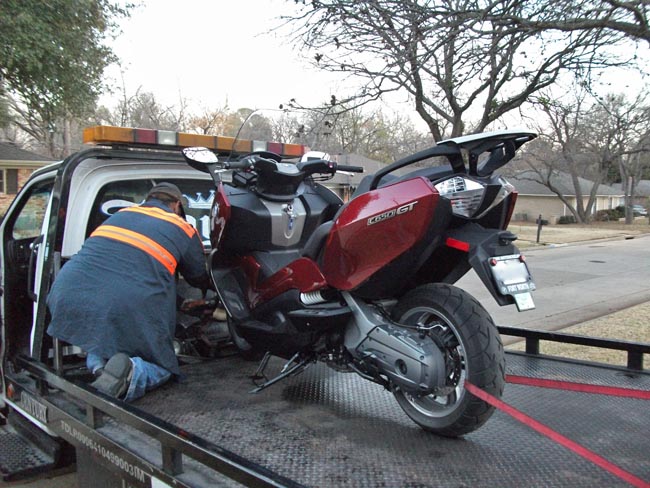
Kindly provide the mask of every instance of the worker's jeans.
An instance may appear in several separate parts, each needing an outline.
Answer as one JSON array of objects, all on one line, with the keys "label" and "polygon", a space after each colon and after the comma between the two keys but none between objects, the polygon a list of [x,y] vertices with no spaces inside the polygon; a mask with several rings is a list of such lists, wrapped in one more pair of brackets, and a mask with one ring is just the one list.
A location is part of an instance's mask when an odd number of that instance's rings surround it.
[{"label": "worker's jeans", "polygon": [[[171,373],[167,370],[153,363],[144,360],[138,357],[130,357],[133,367],[133,373],[124,401],[129,402],[142,397],[148,391],[155,388],[169,380]],[[96,354],[87,354],[87,368],[94,373],[98,368],[103,368],[107,361]]]}]

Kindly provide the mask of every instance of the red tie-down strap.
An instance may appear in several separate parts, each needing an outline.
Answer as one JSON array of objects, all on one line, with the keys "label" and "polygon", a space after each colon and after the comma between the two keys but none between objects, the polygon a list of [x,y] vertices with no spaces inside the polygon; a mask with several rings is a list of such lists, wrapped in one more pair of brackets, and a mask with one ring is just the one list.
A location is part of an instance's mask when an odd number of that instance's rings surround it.
[{"label": "red tie-down strap", "polygon": [[521,422],[539,433],[547,437],[582,457],[632,485],[639,488],[650,488],[650,483],[634,475],[614,464],[592,451],[553,430],[545,425],[479,388],[465,380],[465,387],[470,393]]},{"label": "red tie-down strap", "polygon": [[623,397],[646,400],[650,400],[650,391],[624,388],[580,383],[528,377],[513,375],[506,375],[506,382],[514,384],[526,385],[552,389],[564,390],[612,396]]}]

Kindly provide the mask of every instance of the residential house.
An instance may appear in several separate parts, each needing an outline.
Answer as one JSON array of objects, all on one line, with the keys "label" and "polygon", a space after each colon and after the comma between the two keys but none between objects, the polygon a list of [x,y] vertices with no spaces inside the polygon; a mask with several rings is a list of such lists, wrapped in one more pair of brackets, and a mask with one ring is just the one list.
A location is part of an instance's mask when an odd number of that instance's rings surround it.
[{"label": "residential house", "polygon": [[[633,204],[639,204],[643,206],[647,209],[650,209],[650,180],[640,180],[637,185],[635,191]],[[622,183],[612,185],[612,187],[622,192]]]},{"label": "residential house", "polygon": [[[515,208],[513,220],[526,221],[535,221],[541,214],[543,219],[556,224],[560,217],[572,214],[567,205],[551,190],[537,181],[538,177],[531,171],[523,171],[506,178],[513,185],[518,193],[518,198]],[[624,203],[624,196],[621,190],[617,190],[607,185],[601,184],[598,188],[594,207],[592,209],[593,214],[599,210],[614,208]],[[576,192],[570,175],[563,173],[557,173],[551,180],[553,185],[558,188],[568,201],[575,208],[577,201]],[[590,193],[594,183],[588,179],[579,178],[579,183],[584,205],[588,203]]]},{"label": "residential house", "polygon": [[44,166],[54,161],[53,159],[39,155],[29,151],[24,150],[9,142],[0,142],[0,215],[4,214],[5,211],[15,196],[34,170]]}]

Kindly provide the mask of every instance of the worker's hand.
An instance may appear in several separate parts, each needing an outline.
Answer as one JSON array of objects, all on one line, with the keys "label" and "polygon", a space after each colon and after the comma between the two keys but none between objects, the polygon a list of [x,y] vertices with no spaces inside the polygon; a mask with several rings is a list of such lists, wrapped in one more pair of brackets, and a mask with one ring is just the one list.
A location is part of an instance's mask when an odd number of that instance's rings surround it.
[{"label": "worker's hand", "polygon": [[216,308],[215,308],[212,314],[212,318],[218,321],[222,322],[227,320],[227,314],[224,308],[218,307]]},{"label": "worker's hand", "polygon": [[205,299],[186,299],[181,303],[180,310],[183,312],[192,312],[207,307],[207,303]]}]

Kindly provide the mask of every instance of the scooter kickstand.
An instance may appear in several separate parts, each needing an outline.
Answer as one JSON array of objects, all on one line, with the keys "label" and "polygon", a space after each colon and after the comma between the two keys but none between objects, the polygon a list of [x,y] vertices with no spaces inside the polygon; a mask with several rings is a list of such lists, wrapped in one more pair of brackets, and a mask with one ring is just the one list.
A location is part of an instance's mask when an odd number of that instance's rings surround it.
[{"label": "scooter kickstand", "polygon": [[253,381],[264,379],[268,381],[268,379],[264,373],[269,361],[271,356],[270,352],[267,351],[263,357],[255,372],[250,376]]},{"label": "scooter kickstand", "polygon": [[290,366],[297,358],[298,354],[296,354],[285,364],[280,373],[275,377],[259,385],[254,389],[249,392],[252,393],[257,393],[290,376],[298,373],[305,369],[310,363],[314,361],[312,358],[306,357]]}]

